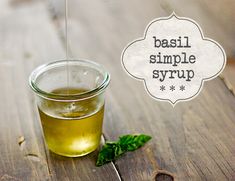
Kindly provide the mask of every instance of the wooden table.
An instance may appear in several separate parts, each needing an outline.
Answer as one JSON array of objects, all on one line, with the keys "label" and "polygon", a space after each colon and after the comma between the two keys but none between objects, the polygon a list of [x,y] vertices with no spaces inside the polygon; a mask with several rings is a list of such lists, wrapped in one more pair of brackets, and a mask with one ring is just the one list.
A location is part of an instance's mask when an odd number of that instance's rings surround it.
[{"label": "wooden table", "polygon": [[[131,181],[154,180],[203,180],[214,181],[235,180],[235,97],[220,78],[205,83],[204,87],[200,95],[190,102],[180,103],[174,108],[167,103],[155,101],[145,93],[143,83],[130,78],[121,67],[120,58],[122,50],[128,42],[141,36],[147,23],[156,17],[169,15],[173,9],[180,15],[192,17],[202,25],[206,30],[205,34],[222,43],[229,55],[234,55],[235,34],[234,25],[234,0],[223,1],[223,5],[218,0],[214,1],[211,9],[209,1],[184,0],[174,1],[149,0],[145,1],[111,1],[105,0],[101,1],[69,0],[69,33],[70,55],[76,58],[94,60],[106,66],[112,76],[111,83],[106,93],[106,108],[103,134],[107,140],[115,140],[121,134],[141,133],[150,134],[154,138],[142,148],[126,155],[114,162],[100,167],[95,167],[97,151],[81,158],[67,158],[58,156],[48,151],[44,142],[33,95],[28,86],[28,76],[35,67],[43,63],[53,60],[63,59],[65,55],[63,28],[63,1],[53,0],[49,1],[23,0],[0,0],[0,85],[0,180],[21,180],[25,181],[44,180],[108,181],[117,180]],[[226,12],[227,19],[222,18],[218,13]],[[185,9],[181,8],[184,2]]]}]

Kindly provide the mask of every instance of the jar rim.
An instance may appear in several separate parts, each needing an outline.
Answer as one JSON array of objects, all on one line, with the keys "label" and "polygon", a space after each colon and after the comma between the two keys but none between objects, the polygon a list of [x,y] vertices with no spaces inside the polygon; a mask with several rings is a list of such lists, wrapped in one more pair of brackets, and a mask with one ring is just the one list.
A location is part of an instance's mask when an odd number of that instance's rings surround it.
[{"label": "jar rim", "polygon": [[[103,66],[95,62],[88,60],[77,60],[73,59],[71,60],[60,60],[54,61],[40,65],[40,66],[33,70],[29,77],[29,84],[32,90],[39,96],[49,100],[66,102],[83,100],[86,99],[93,97],[103,92],[108,85],[110,81],[110,75]],[[89,65],[94,69],[99,70],[97,71],[103,72],[103,81],[96,87],[90,90],[81,93],[75,94],[57,94],[49,92],[47,92],[39,88],[36,83],[37,78],[45,71],[53,69],[53,67],[57,65],[57,67],[60,65],[64,66],[68,63],[77,63]]]}]

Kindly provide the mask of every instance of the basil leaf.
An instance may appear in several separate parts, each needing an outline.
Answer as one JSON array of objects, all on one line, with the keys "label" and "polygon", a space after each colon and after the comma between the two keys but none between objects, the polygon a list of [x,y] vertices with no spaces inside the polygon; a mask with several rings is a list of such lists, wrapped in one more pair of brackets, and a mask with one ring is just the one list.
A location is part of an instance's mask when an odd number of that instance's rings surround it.
[{"label": "basil leaf", "polygon": [[127,135],[121,136],[117,142],[108,142],[103,146],[98,155],[98,160],[97,158],[96,166],[101,166],[106,163],[110,162],[117,159],[117,158],[123,154],[128,151],[133,151],[144,145],[145,143],[151,139],[151,136],[140,134],[142,135]]},{"label": "basil leaf", "polygon": [[126,135],[119,138],[119,142],[122,148],[127,151],[133,151],[144,145],[145,143],[151,139],[151,137],[150,136],[141,134],[142,135]]},{"label": "basil leaf", "polygon": [[102,149],[99,153],[98,158],[96,164],[96,166],[100,166],[108,162],[112,161],[115,157],[115,155],[116,143],[106,143],[102,148]]}]

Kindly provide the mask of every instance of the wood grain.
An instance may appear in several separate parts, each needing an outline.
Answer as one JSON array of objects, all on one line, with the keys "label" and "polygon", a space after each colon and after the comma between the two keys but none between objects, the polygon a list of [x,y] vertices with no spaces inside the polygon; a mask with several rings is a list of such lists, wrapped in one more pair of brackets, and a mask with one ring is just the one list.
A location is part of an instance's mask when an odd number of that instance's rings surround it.
[{"label": "wood grain", "polygon": [[[149,21],[156,17],[167,15],[171,8],[170,7],[162,8],[163,2],[151,1],[145,3],[141,1],[95,2],[90,3],[86,1],[69,1],[70,12],[69,31],[71,55],[76,58],[84,58],[94,60],[106,66],[111,73],[112,77],[112,81],[107,92],[107,100],[105,126],[104,133],[107,138],[111,140],[117,139],[119,135],[131,133],[145,133],[153,136],[153,140],[143,148],[132,153],[128,153],[122,158],[114,162],[123,180],[148,180],[152,179],[161,180],[167,179],[184,180],[232,180],[235,169],[234,159],[235,127],[235,98],[219,78],[206,83],[202,92],[196,99],[186,103],[182,103],[173,108],[168,103],[158,102],[151,99],[144,90],[143,83],[135,81],[126,74],[121,67],[120,56],[123,49],[128,42],[142,36],[145,27]],[[175,6],[180,15],[189,15],[189,17],[195,16],[199,22],[205,21],[205,26],[207,21],[217,27],[217,22],[213,21],[212,15],[205,14],[197,16],[181,9],[174,3],[172,2],[167,5]],[[56,16],[60,28],[63,29],[63,9],[56,2],[53,12],[58,15]],[[194,1],[190,1],[187,5],[198,5],[194,8],[199,9],[203,4],[199,5]],[[232,42],[225,39],[224,43],[228,45]],[[209,33],[211,27],[204,27]],[[148,11],[143,11],[144,6]],[[207,19],[202,20],[202,16]]]},{"label": "wood grain", "polygon": [[[127,75],[121,67],[120,58],[121,53],[126,44],[142,35],[146,25],[153,19],[160,16],[168,16],[174,9],[180,16],[187,16],[196,20],[202,27],[206,36],[213,38],[223,45],[228,55],[234,55],[234,21],[233,0],[221,1],[217,0],[211,5],[209,0],[180,0],[176,1],[170,0],[165,1],[159,0],[101,1],[69,0],[69,34],[70,54],[72,58],[90,59],[102,64],[109,70],[112,76],[112,81],[107,91],[104,130],[105,137],[109,140],[116,140],[120,134],[141,133],[150,134],[154,138],[142,148],[134,152],[128,153],[114,163],[111,163],[99,168],[95,167],[97,151],[84,157],[77,159],[61,157],[48,151],[45,145],[32,93],[28,87],[28,77],[31,71],[38,65],[53,60],[65,58],[64,45],[63,0],[40,1],[36,0],[0,0],[0,79],[1,83],[0,96],[0,180],[74,180],[78,181],[103,180],[125,181],[160,180],[211,180],[215,181],[234,180],[235,166],[235,97],[220,78],[205,83],[203,90],[198,97],[188,103],[180,103],[174,108],[167,103],[156,101],[149,97],[145,91],[142,82],[136,81]],[[218,15],[225,13],[225,17]]]},{"label": "wood grain", "polygon": [[44,143],[41,128],[39,121],[38,114],[34,106],[33,95],[28,86],[28,76],[33,69],[40,64],[53,60],[63,59],[65,55],[63,45],[53,24],[49,15],[46,3],[38,2],[19,4],[13,6],[9,3],[1,1],[2,5],[5,5],[0,7],[10,10],[3,13],[0,19],[0,39],[1,43],[0,62],[0,79],[1,83],[0,96],[0,144],[0,180],[22,180],[26,181],[43,180],[74,180],[78,181],[91,180],[104,180],[108,178],[111,180],[119,180],[119,176],[113,165],[109,164],[99,168],[95,167],[95,162],[97,155],[97,151],[85,157],[76,159],[69,159],[58,156],[48,152]]},{"label": "wood grain", "polygon": [[232,93],[233,94],[235,95],[235,58],[228,58],[227,63],[227,65],[224,70],[222,74],[221,73],[221,77],[224,81],[227,87]]}]

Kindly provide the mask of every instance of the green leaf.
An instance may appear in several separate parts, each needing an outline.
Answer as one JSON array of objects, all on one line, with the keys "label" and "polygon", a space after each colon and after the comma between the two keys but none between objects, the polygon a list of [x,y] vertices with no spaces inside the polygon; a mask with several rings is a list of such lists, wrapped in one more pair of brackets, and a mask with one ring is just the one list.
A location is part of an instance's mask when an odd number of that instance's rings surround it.
[{"label": "green leaf", "polygon": [[111,161],[115,158],[115,155],[116,143],[112,143],[111,142],[107,143],[103,146],[101,151],[99,152],[98,157],[96,164],[96,166],[100,166]]},{"label": "green leaf", "polygon": [[139,148],[145,144],[145,143],[151,139],[151,136],[140,134],[142,135],[127,135],[121,136],[117,142],[107,142],[102,148],[98,155],[98,160],[97,158],[96,166],[100,166],[104,164],[112,161],[117,159],[117,158],[123,154],[128,151],[133,151]]},{"label": "green leaf", "polygon": [[126,151],[122,149],[121,145],[118,143],[117,142],[115,149],[115,154],[114,152],[115,158],[114,156],[115,159],[120,156],[124,153],[126,152]]},{"label": "green leaf", "polygon": [[119,142],[122,148],[127,151],[133,151],[144,145],[145,143],[151,139],[151,136],[140,134],[142,135],[126,135],[119,138]]}]

